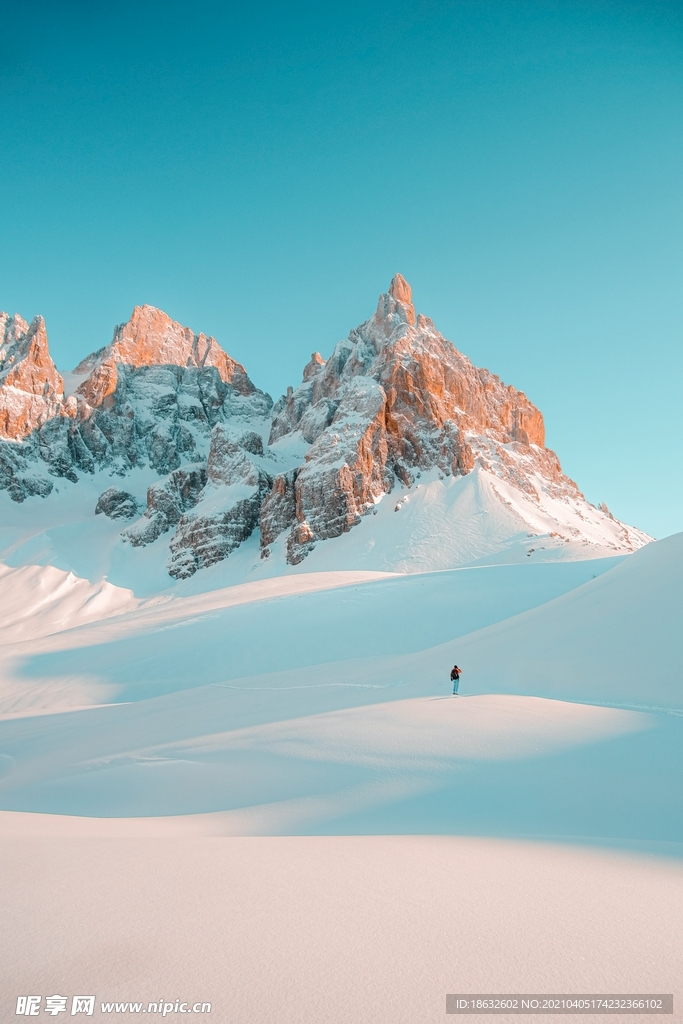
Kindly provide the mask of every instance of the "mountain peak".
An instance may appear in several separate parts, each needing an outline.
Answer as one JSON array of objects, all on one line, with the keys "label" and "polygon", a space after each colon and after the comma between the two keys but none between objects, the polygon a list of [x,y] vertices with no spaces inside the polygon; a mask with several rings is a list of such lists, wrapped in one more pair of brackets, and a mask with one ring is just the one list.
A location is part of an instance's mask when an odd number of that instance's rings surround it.
[{"label": "mountain peak", "polygon": [[399,323],[415,325],[415,311],[412,302],[412,296],[411,287],[401,274],[396,273],[392,279],[387,293],[381,293],[379,300],[376,315],[376,320],[383,325],[383,331],[393,331],[395,325]]},{"label": "mountain peak", "polygon": [[322,358],[319,352],[313,352],[310,361],[305,367],[303,373],[303,380],[306,381],[314,377],[325,364],[325,362]]},{"label": "mountain peak", "polygon": [[172,320],[164,311],[146,304],[135,307],[129,321],[115,328],[113,340],[110,344],[86,357],[76,368],[75,374],[89,374],[88,380],[78,389],[91,406],[99,404],[104,383],[107,395],[115,385],[117,363],[135,368],[166,365],[197,368],[214,367],[224,382],[232,385],[240,393],[245,395],[253,393],[255,389],[243,366],[231,358],[212,336],[207,336],[203,333],[195,334],[192,329]]},{"label": "mountain peak", "polygon": [[524,395],[484,369],[477,368],[436,330],[432,322],[422,316],[416,324],[410,286],[400,274],[393,276],[388,293],[381,294],[376,314],[351,332],[347,340],[339,342],[328,361],[306,368],[302,385],[282,398],[275,408],[269,443],[295,433],[310,446],[293,479],[283,477],[263,504],[266,527],[261,536],[265,545],[289,527],[286,544],[288,558],[293,564],[303,559],[318,541],[338,536],[354,527],[397,485],[411,489],[421,473],[435,472],[443,478],[465,476],[476,469],[526,495],[536,504],[550,497],[585,506],[585,501],[574,483],[563,476],[556,455],[545,448],[543,415]]},{"label": "mountain peak", "polygon": [[403,276],[398,272],[392,279],[390,284],[389,293],[395,299],[405,304],[412,304],[412,291],[410,286]]},{"label": "mountain peak", "polygon": [[58,412],[63,398],[64,385],[49,352],[47,335],[43,316],[35,316],[30,325],[17,314],[13,317],[0,313],[0,436],[14,440],[24,438]]}]

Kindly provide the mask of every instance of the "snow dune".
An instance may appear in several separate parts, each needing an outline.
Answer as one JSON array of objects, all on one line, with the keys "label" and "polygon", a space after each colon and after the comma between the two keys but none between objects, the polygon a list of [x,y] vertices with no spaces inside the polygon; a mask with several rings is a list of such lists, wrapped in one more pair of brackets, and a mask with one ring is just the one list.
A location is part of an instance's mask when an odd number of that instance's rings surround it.
[{"label": "snow dune", "polygon": [[[55,633],[52,625],[41,640],[42,618],[32,621],[32,643],[8,645],[0,653],[0,713],[59,709],[56,679],[78,686],[97,684],[106,688],[106,699],[93,692],[93,700],[137,700],[171,691],[270,673],[278,674],[276,685],[289,685],[285,673],[318,665],[323,666],[308,677],[316,683],[335,680],[339,672],[347,683],[361,673],[357,659],[419,651],[543,603],[610,569],[617,560],[489,567],[427,574],[399,575],[365,572],[327,572],[270,578],[190,596],[161,596],[140,602],[134,611],[80,626],[75,619],[72,630]],[[354,668],[344,666],[353,657]]]},{"label": "snow dune", "polygon": [[[532,778],[539,762],[555,773],[557,802],[567,800],[567,782],[580,764],[616,742],[632,757],[640,733],[647,748],[663,741],[655,719],[646,714],[513,696],[486,696],[464,699],[417,698],[311,713],[312,709],[348,701],[348,694],[316,688],[283,693],[278,712],[305,707],[307,714],[272,722],[273,710],[257,690],[247,695],[207,687],[188,695],[172,694],[160,699],[49,719],[47,728],[36,718],[5,725],[2,748],[10,762],[0,786],[4,806],[15,810],[108,816],[199,815],[208,834],[249,834],[334,831],[444,831],[452,831],[454,818],[467,824],[472,795],[492,778],[506,791],[505,779],[517,761]],[[521,791],[528,795],[517,815],[517,832],[557,832],[557,821],[532,799],[538,787],[528,780]],[[413,800],[419,795],[422,801],[417,818]],[[487,830],[496,832],[494,814]],[[584,813],[579,822],[594,821]],[[635,838],[650,838],[646,830]]]},{"label": "snow dune", "polygon": [[397,768],[409,768],[416,764],[425,770],[437,770],[448,760],[509,760],[546,753],[611,735],[619,735],[650,727],[649,716],[620,710],[559,703],[536,698],[507,698],[488,695],[461,701],[444,698],[427,698],[387,702],[258,726],[205,738],[202,748],[215,751],[228,742],[236,749],[264,749],[306,759],[380,767],[388,763]]},{"label": "snow dune", "polygon": [[12,643],[47,635],[58,631],[134,611],[141,604],[132,592],[112,585],[105,581],[94,584],[51,566],[32,565],[15,568],[0,564],[0,644]]}]

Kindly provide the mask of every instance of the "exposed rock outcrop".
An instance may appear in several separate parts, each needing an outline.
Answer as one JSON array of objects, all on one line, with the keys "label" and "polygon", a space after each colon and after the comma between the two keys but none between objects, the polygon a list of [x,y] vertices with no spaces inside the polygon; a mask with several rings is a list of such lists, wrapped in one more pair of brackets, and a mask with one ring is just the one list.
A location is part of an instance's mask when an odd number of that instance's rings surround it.
[{"label": "exposed rock outcrop", "polygon": [[253,433],[248,433],[238,440],[233,439],[220,424],[213,430],[206,474],[206,485],[197,508],[182,517],[170,545],[171,553],[169,573],[176,578],[186,578],[201,568],[222,560],[251,535],[259,523],[260,512],[264,497],[271,487],[272,478],[263,467]]},{"label": "exposed rock outcrop", "polygon": [[296,521],[296,499],[295,486],[298,470],[294,469],[286,473],[278,474],[274,479],[271,490],[265,495],[260,511],[260,534],[262,555],[267,557],[269,553],[269,545],[275,541],[289,526]]},{"label": "exposed rock outcrop", "polygon": [[331,424],[317,437],[296,477],[295,488],[295,517],[293,524],[302,527],[289,542],[289,561],[298,562],[308,550],[313,539],[324,539],[337,536],[351,528],[385,491],[390,491],[394,479],[387,469],[388,446],[385,415],[386,397],[384,389],[370,377],[358,377],[346,382],[340,393],[340,402]]},{"label": "exposed rock outcrop", "polygon": [[164,482],[152,485],[147,492],[147,506],[144,514],[137,522],[123,531],[122,536],[134,546],[143,546],[154,542],[160,535],[179,523],[184,512],[196,505],[207,478],[206,470],[203,464],[195,467],[183,467],[172,472]]},{"label": "exposed rock outcrop", "polygon": [[104,513],[109,518],[117,520],[134,518],[138,513],[138,505],[134,496],[128,492],[112,486],[104,491],[99,498],[95,510],[96,515]]},{"label": "exposed rock outcrop", "polygon": [[4,489],[15,502],[21,503],[28,497],[36,496],[45,497],[50,494],[53,488],[52,482],[44,477],[37,469],[35,457],[27,457],[18,445],[0,441],[0,489]]},{"label": "exposed rock outcrop", "polygon": [[[267,417],[271,403],[267,396],[255,390],[246,397],[224,382],[215,367],[201,369],[166,365],[135,368],[120,364],[117,369],[115,388],[101,405],[92,408],[84,403],[80,405],[79,429],[86,445],[100,464],[111,465],[117,473],[126,473],[131,467],[149,464],[161,474],[166,474],[186,461],[195,462],[206,456],[211,430],[216,423],[231,419],[242,419],[246,424]],[[80,387],[81,395],[87,390],[87,384]]]},{"label": "exposed rock outcrop", "polygon": [[250,395],[256,390],[243,366],[231,358],[218,344],[214,338],[201,333],[197,335],[152,305],[136,306],[129,321],[117,327],[111,344],[86,357],[75,370],[75,374],[88,374],[88,380],[78,389],[92,407],[100,406],[116,387],[117,368],[121,364],[136,368],[147,366],[172,365],[177,367],[216,368],[222,381],[232,386],[239,394]]}]

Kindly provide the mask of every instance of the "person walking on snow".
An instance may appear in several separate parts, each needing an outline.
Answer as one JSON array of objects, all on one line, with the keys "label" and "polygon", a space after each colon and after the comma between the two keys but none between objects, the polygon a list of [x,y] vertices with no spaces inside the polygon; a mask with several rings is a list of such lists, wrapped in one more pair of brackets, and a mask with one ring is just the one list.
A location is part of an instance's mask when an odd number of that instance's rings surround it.
[{"label": "person walking on snow", "polygon": [[453,683],[453,695],[458,695],[459,677],[460,679],[461,669],[455,664],[450,674],[450,678]]}]

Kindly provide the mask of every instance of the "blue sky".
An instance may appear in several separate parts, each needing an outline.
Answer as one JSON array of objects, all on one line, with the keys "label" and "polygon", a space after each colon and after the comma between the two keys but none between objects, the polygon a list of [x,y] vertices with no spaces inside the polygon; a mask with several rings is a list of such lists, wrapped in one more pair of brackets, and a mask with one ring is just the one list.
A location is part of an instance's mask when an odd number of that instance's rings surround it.
[{"label": "blue sky", "polygon": [[327,356],[337,340],[370,314],[394,272],[401,271],[413,285],[415,302],[463,352],[527,393],[545,415],[549,443],[592,502],[606,501],[615,514],[659,537],[683,528],[681,389],[683,371],[683,4],[676,2],[517,2],[372,2],[337,5],[185,2],[0,2],[4,44],[0,66],[0,225],[0,309],[46,317],[53,357],[63,370],[110,340],[114,324],[125,321],[136,303],[150,302],[197,331],[211,332],[274,398],[297,381],[313,349]]}]

